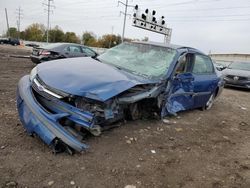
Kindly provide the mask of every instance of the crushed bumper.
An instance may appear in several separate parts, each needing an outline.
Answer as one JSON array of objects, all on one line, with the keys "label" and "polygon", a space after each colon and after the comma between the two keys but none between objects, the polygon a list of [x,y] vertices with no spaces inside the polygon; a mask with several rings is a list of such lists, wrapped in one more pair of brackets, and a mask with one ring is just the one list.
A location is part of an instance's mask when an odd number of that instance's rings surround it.
[{"label": "crushed bumper", "polygon": [[80,152],[88,148],[88,146],[80,141],[64,128],[59,122],[60,118],[66,117],[79,124],[87,129],[93,128],[94,116],[89,113],[80,111],[72,106],[63,102],[59,101],[47,104],[52,106],[55,113],[51,113],[46,110],[39,104],[33,94],[30,81],[28,76],[24,76],[19,82],[17,92],[17,107],[19,114],[20,119],[23,125],[29,134],[35,134],[39,136],[45,143],[51,146],[55,143],[55,140],[59,140],[71,148],[79,152]]}]

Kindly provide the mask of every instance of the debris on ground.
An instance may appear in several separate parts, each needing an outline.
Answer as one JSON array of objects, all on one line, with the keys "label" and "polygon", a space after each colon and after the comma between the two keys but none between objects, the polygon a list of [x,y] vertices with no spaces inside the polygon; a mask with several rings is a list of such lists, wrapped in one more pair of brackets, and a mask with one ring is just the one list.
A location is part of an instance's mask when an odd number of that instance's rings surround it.
[{"label": "debris on ground", "polygon": [[6,183],[6,187],[15,187],[19,184],[18,183],[14,181],[11,181]]},{"label": "debris on ground", "polygon": [[169,140],[174,141],[176,139],[173,137],[169,137]]},{"label": "debris on ground", "polygon": [[240,106],[240,109],[243,110],[247,110],[247,108],[242,106]]},{"label": "debris on ground", "polygon": [[134,185],[127,185],[123,188],[136,188],[136,186]]},{"label": "debris on ground", "polygon": [[4,146],[1,146],[1,149],[5,149],[6,146],[2,145]]},{"label": "debris on ground", "polygon": [[155,150],[151,150],[151,153],[156,154],[156,151]]},{"label": "debris on ground", "polygon": [[176,131],[179,132],[183,131],[183,129],[181,128],[175,128]]},{"label": "debris on ground", "polygon": [[127,145],[128,144],[131,144],[133,142],[130,140],[126,140]]},{"label": "debris on ground", "polygon": [[161,121],[166,124],[171,124],[170,121],[171,120],[169,120],[165,118]]},{"label": "debris on ground", "polygon": [[52,186],[54,183],[54,181],[49,181],[48,184],[48,186]]}]

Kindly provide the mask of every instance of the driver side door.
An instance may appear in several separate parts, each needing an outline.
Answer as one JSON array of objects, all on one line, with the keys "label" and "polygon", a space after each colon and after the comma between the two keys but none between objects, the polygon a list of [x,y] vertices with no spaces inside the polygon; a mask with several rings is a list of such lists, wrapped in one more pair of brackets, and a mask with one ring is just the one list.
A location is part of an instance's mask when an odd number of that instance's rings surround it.
[{"label": "driver side door", "polygon": [[193,108],[194,104],[194,97],[193,99],[194,91],[194,77],[192,73],[191,73],[193,61],[194,61],[194,57],[193,54],[191,54],[187,53],[187,54],[182,55],[179,59],[170,80],[168,84],[167,93],[168,93],[166,101],[165,108],[167,110],[166,115],[167,113],[171,114],[176,115],[176,112],[186,110]]}]

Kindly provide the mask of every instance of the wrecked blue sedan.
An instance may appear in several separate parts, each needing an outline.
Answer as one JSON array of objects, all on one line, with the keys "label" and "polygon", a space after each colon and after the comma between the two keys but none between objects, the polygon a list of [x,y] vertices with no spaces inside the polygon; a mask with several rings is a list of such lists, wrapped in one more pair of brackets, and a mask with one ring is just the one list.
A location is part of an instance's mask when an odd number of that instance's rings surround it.
[{"label": "wrecked blue sedan", "polygon": [[196,108],[210,109],[216,97],[218,97],[223,87],[223,81],[217,74],[210,58],[201,52],[193,48],[155,43],[133,42],[120,44],[94,59],[89,57],[56,60],[52,62],[40,64],[33,69],[29,75],[23,77],[19,82],[17,92],[17,106],[21,122],[24,126],[30,135],[38,135],[44,142],[52,147],[54,152],[67,151],[70,153],[76,151],[80,152],[85,150],[88,146],[84,141],[86,134],[90,133],[96,136],[100,135],[102,131],[115,125],[114,123],[121,120],[128,119],[133,120],[141,118],[145,114],[152,117],[156,114],[162,118],[168,115],[176,115],[177,112]]}]

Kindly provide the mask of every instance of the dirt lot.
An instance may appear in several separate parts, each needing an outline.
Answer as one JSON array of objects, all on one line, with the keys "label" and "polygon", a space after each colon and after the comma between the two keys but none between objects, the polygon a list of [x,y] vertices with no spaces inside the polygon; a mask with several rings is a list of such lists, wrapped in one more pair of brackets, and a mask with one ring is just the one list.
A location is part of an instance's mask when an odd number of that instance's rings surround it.
[{"label": "dirt lot", "polygon": [[[0,46],[0,122],[0,187],[79,187],[84,188],[115,187],[122,188],[129,184],[138,187],[160,188],[171,187],[183,187],[187,188],[198,187],[206,188],[235,187],[250,188],[250,92],[229,89],[225,89],[221,96],[210,111],[195,110],[182,113],[177,117],[170,118],[170,125],[156,120],[142,120],[134,122],[128,122],[120,127],[106,132],[101,137],[91,137],[88,141],[91,147],[86,153],[71,156],[65,153],[53,155],[50,149],[39,140],[28,136],[22,126],[18,118],[15,101],[15,92],[18,81],[23,75],[28,74],[34,66],[29,59],[12,58],[5,55],[12,53],[27,55],[29,51],[14,47]],[[129,138],[133,141],[128,142]]]}]

